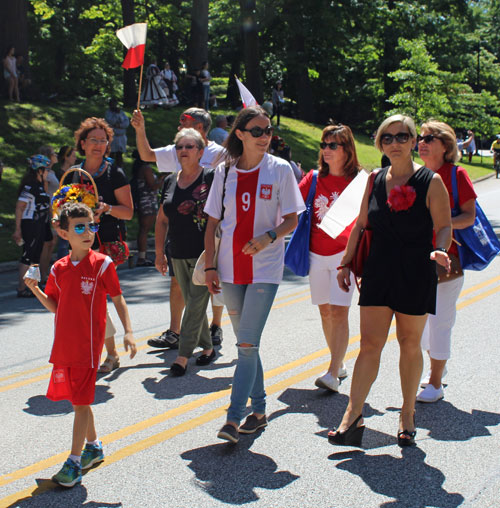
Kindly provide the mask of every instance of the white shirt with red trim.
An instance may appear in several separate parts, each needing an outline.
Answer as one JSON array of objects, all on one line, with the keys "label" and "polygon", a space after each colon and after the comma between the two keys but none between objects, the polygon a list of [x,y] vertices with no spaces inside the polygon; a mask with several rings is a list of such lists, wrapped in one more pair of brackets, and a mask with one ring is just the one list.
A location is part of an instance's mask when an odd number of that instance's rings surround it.
[{"label": "white shirt with red trim", "polygon": [[[266,153],[258,166],[249,170],[241,170],[234,166],[230,167],[226,181],[224,203],[225,210],[222,225],[222,235],[217,264],[220,281],[237,284],[266,283],[279,283],[283,277],[284,257],[284,238],[279,238],[253,257],[242,253],[242,248],[250,239],[263,234],[281,224],[283,215],[304,211],[305,206],[291,167],[285,160]],[[225,164],[217,166],[214,179],[204,210],[211,217],[220,219],[222,210],[222,189],[225,173]]]},{"label": "white shirt with red trim", "polygon": [[[160,172],[177,172],[181,171],[181,167],[177,157],[177,152],[174,144],[152,150],[155,152],[157,167]],[[225,149],[213,141],[209,141],[208,145],[205,147],[203,155],[200,161],[200,166],[207,168],[213,168],[216,163],[219,156]]]},{"label": "white shirt with red trim", "polygon": [[72,262],[69,255],[56,262],[52,267],[45,290],[46,294],[58,304],[55,317],[55,338],[49,362],[59,366],[94,368],[99,366],[99,362],[105,338],[106,316],[106,298],[108,294],[112,297],[122,294],[117,274],[112,260],[109,256],[90,250],[88,255],[75,266]]}]

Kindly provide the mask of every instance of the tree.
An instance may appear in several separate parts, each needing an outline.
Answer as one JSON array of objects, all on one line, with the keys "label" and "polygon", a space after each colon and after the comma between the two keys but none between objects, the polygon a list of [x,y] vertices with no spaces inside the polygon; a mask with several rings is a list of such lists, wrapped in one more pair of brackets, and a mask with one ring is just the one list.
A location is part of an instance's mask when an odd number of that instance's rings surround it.
[{"label": "tree", "polygon": [[450,111],[449,101],[443,86],[442,72],[427,51],[424,40],[420,39],[411,41],[404,39],[399,39],[398,49],[409,54],[408,58],[402,59],[400,67],[397,71],[390,73],[390,77],[394,79],[398,87],[396,92],[387,101],[396,107],[391,113],[405,113],[413,117],[418,123],[434,116],[439,117],[444,115]]},{"label": "tree", "polygon": [[259,37],[257,20],[255,16],[256,12],[256,0],[240,0],[241,18],[242,36],[243,42],[244,60],[246,75],[245,79],[246,85],[259,103],[263,103],[262,82],[260,70],[260,58]]},{"label": "tree", "polygon": [[188,68],[191,70],[201,69],[204,62],[208,61],[208,14],[209,0],[193,0],[191,15],[191,25],[190,36],[188,44],[187,53]]},{"label": "tree", "polygon": [[[130,107],[134,107],[136,100],[135,72],[132,68],[128,70],[124,69],[123,72],[123,101],[125,106]],[[122,13],[123,19],[123,25],[127,26],[135,23],[134,0],[121,0]],[[124,56],[127,51],[124,47]]]},{"label": "tree", "polygon": [[16,47],[16,55],[20,55],[24,56],[25,64],[28,65],[28,0],[0,0],[0,11],[2,15],[0,18],[0,49],[3,58],[8,47],[12,45]]}]

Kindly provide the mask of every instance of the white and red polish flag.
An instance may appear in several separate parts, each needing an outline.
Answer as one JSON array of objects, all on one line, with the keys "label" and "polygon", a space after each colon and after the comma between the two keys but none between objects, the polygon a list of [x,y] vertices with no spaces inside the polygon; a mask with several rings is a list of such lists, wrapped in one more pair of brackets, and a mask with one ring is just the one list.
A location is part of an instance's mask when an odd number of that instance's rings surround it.
[{"label": "white and red polish flag", "polygon": [[128,50],[122,66],[126,69],[136,68],[143,65],[147,32],[147,23],[136,23],[120,29],[115,34]]},{"label": "white and red polish flag", "polygon": [[239,89],[239,91],[243,105],[243,109],[251,106],[256,106],[259,104],[258,103],[251,93],[235,75],[235,79]]},{"label": "white and red polish flag", "polygon": [[335,201],[323,218],[319,226],[324,231],[333,238],[344,242],[347,246],[347,241],[358,216],[363,196],[366,188],[369,175],[366,171],[362,170],[358,174]]}]

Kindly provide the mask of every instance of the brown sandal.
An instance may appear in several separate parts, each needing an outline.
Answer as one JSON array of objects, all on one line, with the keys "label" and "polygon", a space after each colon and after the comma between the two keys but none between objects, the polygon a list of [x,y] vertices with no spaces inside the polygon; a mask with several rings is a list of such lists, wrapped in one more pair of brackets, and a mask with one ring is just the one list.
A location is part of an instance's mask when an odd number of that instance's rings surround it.
[{"label": "brown sandal", "polygon": [[110,373],[118,368],[119,368],[120,364],[119,358],[114,356],[108,355],[105,360],[101,365],[99,369],[98,368],[98,373]]}]

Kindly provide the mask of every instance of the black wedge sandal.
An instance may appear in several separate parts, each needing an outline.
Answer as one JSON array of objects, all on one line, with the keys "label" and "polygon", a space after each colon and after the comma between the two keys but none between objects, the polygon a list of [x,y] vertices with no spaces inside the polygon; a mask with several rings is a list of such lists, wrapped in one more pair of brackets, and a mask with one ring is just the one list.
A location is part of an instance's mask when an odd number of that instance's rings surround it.
[{"label": "black wedge sandal", "polygon": [[343,432],[337,430],[333,430],[328,433],[328,439],[331,444],[348,446],[352,446],[361,447],[362,439],[365,428],[365,425],[358,426],[359,421],[362,419],[362,415],[359,415],[350,426],[348,429]]}]

